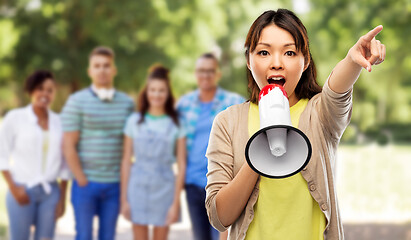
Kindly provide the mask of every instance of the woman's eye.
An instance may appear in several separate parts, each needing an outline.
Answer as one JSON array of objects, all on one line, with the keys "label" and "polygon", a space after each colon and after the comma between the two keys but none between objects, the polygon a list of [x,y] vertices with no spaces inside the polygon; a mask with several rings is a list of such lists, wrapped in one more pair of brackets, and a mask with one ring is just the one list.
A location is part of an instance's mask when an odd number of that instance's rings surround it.
[{"label": "woman's eye", "polygon": [[265,56],[269,55],[268,51],[262,50],[263,51],[259,51],[258,54],[259,55]]},{"label": "woman's eye", "polygon": [[285,54],[288,56],[294,56],[297,54],[295,52],[291,51],[287,51]]}]

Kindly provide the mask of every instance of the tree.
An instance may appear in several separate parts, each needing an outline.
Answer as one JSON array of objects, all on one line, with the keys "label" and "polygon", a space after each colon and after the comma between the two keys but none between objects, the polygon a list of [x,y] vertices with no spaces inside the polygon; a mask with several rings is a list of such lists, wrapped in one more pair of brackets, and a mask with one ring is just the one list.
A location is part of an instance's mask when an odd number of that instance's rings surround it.
[{"label": "tree", "polygon": [[311,49],[319,63],[320,77],[324,82],[332,68],[340,59],[344,58],[350,47],[364,34],[376,26],[382,24],[385,29],[376,37],[385,44],[387,49],[387,56],[385,61],[382,65],[373,67],[373,73],[363,72],[354,87],[354,105],[352,123],[357,125],[363,131],[380,128],[386,124],[406,124],[410,126],[411,120],[411,48],[408,43],[411,37],[411,10],[405,0],[394,1],[372,0],[350,1],[339,1],[311,0],[311,7],[312,11],[306,16],[311,40]]},{"label": "tree", "polygon": [[14,43],[8,56],[0,56],[10,69],[6,74],[0,75],[0,81],[7,82],[15,81],[20,105],[24,104],[21,85],[26,76],[36,69],[49,69],[54,72],[60,85],[61,94],[55,109],[60,109],[69,92],[88,85],[89,80],[86,74],[88,55],[92,48],[98,45],[107,45],[115,50],[119,74],[116,80],[116,87],[123,89],[134,95],[144,82],[148,67],[155,62],[160,62],[172,70],[173,87],[178,96],[195,87],[193,72],[194,62],[202,53],[221,49],[221,58],[223,73],[222,85],[245,95],[246,91],[245,64],[242,45],[248,28],[267,3],[263,1],[195,1],[186,0],[176,1],[156,0],[124,1],[120,2],[104,0],[97,4],[90,1],[73,0],[64,2],[51,0],[34,1],[16,0],[2,5],[0,13],[1,21],[12,22],[12,28],[6,31],[18,35],[18,41]]}]

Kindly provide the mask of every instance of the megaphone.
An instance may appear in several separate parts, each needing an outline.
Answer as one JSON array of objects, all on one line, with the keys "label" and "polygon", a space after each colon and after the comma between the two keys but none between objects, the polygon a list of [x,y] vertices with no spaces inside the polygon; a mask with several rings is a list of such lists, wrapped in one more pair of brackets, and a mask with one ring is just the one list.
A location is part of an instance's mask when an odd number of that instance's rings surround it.
[{"label": "megaphone", "polygon": [[287,94],[281,85],[273,84],[268,84],[260,91],[259,102],[260,130],[255,133],[247,143],[245,153],[247,162],[252,169],[259,174],[265,177],[272,178],[284,178],[292,176],[301,171],[308,163],[311,157],[312,151],[311,143],[306,135],[298,129],[291,126],[291,121],[289,104]]}]

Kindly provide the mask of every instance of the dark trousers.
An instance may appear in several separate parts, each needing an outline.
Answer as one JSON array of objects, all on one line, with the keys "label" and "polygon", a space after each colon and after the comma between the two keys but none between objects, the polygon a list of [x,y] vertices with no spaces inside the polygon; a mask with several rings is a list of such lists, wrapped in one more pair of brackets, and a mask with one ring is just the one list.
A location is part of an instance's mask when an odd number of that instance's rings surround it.
[{"label": "dark trousers", "polygon": [[209,222],[206,210],[205,205],[206,192],[204,188],[191,184],[187,184],[185,187],[186,194],[189,212],[190,217],[192,226],[193,235],[195,240],[219,240],[219,232],[211,226]]}]

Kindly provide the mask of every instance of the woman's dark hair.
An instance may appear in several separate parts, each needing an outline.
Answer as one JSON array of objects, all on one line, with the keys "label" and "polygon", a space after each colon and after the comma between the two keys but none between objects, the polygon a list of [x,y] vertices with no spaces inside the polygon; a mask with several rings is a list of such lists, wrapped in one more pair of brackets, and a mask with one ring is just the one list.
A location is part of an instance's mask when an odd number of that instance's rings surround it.
[{"label": "woman's dark hair", "polygon": [[37,71],[36,71],[27,77],[26,81],[25,79],[24,90],[30,95],[31,95],[35,89],[42,85],[45,80],[49,79],[55,82],[53,74],[49,71],[45,70],[39,70]]},{"label": "woman's dark hair", "polygon": [[[295,94],[298,99],[306,98],[310,99],[315,95],[321,92],[322,88],[318,84],[316,80],[316,68],[309,49],[309,42],[307,32],[305,27],[297,16],[291,11],[284,9],[279,9],[276,11],[271,10],[265,12],[258,17],[251,26],[246,38],[245,45],[245,56],[248,63],[250,53],[254,51],[259,41],[262,30],[267,26],[273,24],[289,32],[293,37],[298,51],[301,51],[304,57],[305,63],[309,62],[307,69],[303,72],[300,80],[295,89]],[[249,95],[249,101],[257,104],[258,102],[260,90],[252,75],[251,71],[247,68],[248,89]]]},{"label": "woman's dark hair", "polygon": [[168,96],[165,105],[165,111],[167,115],[171,117],[173,121],[177,126],[179,125],[178,120],[178,114],[174,106],[175,101],[172,93],[171,88],[169,76],[169,71],[170,70],[159,64],[155,64],[149,68],[147,79],[146,83],[139,95],[138,100],[138,111],[141,116],[138,122],[139,124],[144,122],[145,115],[149,108],[149,103],[147,95],[148,85],[152,80],[160,80],[165,82],[167,86],[168,92]]}]

